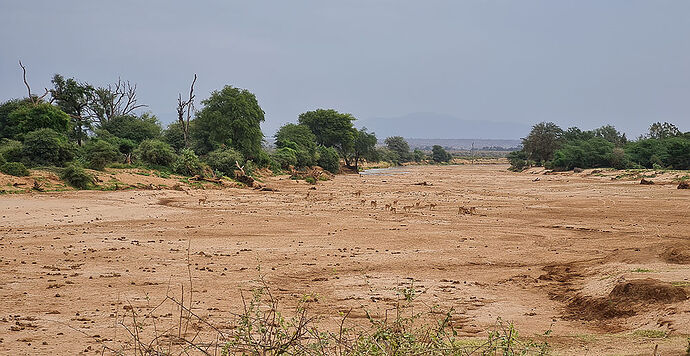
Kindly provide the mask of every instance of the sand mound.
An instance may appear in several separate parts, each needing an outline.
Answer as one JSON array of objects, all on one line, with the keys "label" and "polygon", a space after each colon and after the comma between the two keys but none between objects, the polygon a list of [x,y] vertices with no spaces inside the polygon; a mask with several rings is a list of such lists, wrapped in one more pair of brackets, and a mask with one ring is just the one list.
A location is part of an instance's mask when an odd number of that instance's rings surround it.
[{"label": "sand mound", "polygon": [[614,300],[625,300],[649,303],[671,303],[686,300],[688,297],[686,291],[680,287],[675,287],[668,283],[650,278],[634,280],[616,285],[609,295],[609,299]]},{"label": "sand mound", "polygon": [[668,283],[654,279],[648,278],[622,282],[615,286],[608,296],[603,298],[595,298],[583,296],[577,296],[572,299],[568,306],[567,318],[571,319],[592,320],[600,320],[632,316],[657,304],[666,304],[683,301],[688,298],[687,292],[682,287],[675,287]]},{"label": "sand mound", "polygon": [[685,247],[673,247],[666,250],[662,255],[663,259],[667,262],[677,264],[690,264],[690,245]]}]

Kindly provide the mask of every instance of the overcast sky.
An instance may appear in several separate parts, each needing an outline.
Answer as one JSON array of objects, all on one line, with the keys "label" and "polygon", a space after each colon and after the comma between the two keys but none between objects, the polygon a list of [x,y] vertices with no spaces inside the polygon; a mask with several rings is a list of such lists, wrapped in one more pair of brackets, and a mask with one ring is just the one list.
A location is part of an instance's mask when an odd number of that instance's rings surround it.
[{"label": "overcast sky", "polygon": [[[138,83],[140,100],[165,123],[174,120],[177,93],[186,92],[194,73],[199,75],[196,90],[199,100],[227,84],[254,91],[266,114],[265,133],[272,134],[282,123],[296,121],[300,112],[320,108],[333,108],[356,115],[359,126],[370,124],[381,137],[394,133],[416,138],[421,131],[428,138],[474,138],[467,135],[487,135],[483,138],[522,138],[531,124],[550,120],[564,127],[576,125],[588,129],[611,123],[635,138],[653,121],[670,121],[684,131],[690,131],[690,1],[581,0],[575,1],[441,1],[373,0],[351,1],[229,1],[186,1],[0,0],[0,101],[26,94],[17,60],[24,61],[34,93],[48,85],[54,72],[102,86],[120,77]],[[448,120],[432,129],[408,119],[427,115]],[[490,122],[491,136],[464,128],[465,122]],[[503,131],[495,122],[509,123]]]}]

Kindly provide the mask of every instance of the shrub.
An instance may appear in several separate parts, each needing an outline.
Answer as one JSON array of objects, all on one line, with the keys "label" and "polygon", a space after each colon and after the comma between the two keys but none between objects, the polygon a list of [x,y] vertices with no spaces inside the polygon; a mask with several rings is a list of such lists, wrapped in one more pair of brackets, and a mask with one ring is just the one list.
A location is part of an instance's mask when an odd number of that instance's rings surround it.
[{"label": "shrub", "polygon": [[180,155],[178,155],[177,159],[173,162],[172,167],[173,171],[186,176],[203,175],[204,171],[204,167],[202,163],[196,154],[190,149],[181,149]]},{"label": "shrub", "polygon": [[48,128],[43,128],[31,132],[25,135],[23,147],[23,160],[25,160],[30,164],[36,166],[62,166],[67,162],[71,160],[75,157],[76,148],[73,143],[69,142],[66,136]]},{"label": "shrub", "polygon": [[115,136],[133,141],[139,143],[147,139],[155,139],[161,136],[161,126],[158,120],[155,116],[148,114],[144,114],[140,117],[129,115],[115,116],[102,125],[102,129],[104,129]]},{"label": "shrub", "polygon": [[549,166],[554,169],[559,170],[570,170],[576,167],[583,168],[606,167],[612,166],[610,162],[613,154],[614,144],[600,137],[596,137],[588,140],[579,140],[568,142],[554,153],[554,157]]},{"label": "shrub", "polygon": [[528,154],[523,150],[518,151],[514,151],[509,153],[507,157],[511,165],[510,170],[515,171],[521,171],[528,167]]},{"label": "shrub", "polygon": [[6,162],[6,161],[2,155],[0,153],[0,166],[4,165]]},{"label": "shrub", "polygon": [[328,147],[320,146],[318,149],[319,156],[317,164],[324,169],[332,173],[337,174],[340,168],[340,158],[336,150],[332,148]]},{"label": "shrub", "polygon": [[23,163],[17,162],[6,162],[0,166],[0,171],[3,173],[14,176],[28,176],[30,171],[25,167]]},{"label": "shrub", "polygon": [[42,129],[51,129],[62,134],[66,134],[69,128],[70,116],[58,108],[48,103],[37,103],[39,104],[22,105],[8,115],[8,119],[14,126],[11,131],[13,131],[15,139],[22,139],[30,132]]},{"label": "shrub", "polygon": [[442,146],[438,145],[434,145],[432,148],[432,158],[436,163],[448,162],[452,159],[452,155],[445,150]]},{"label": "shrub", "polygon": [[6,161],[11,162],[18,162],[22,160],[23,150],[23,145],[21,142],[9,139],[0,139],[0,154]]},{"label": "shrub", "polygon": [[170,146],[166,143],[159,140],[143,140],[134,152],[137,157],[146,163],[163,166],[170,166],[176,159],[175,154]]},{"label": "shrub", "polygon": [[73,187],[79,189],[89,189],[94,182],[94,177],[90,174],[86,172],[82,166],[75,162],[72,162],[67,164],[65,168],[64,168],[60,177],[63,180]]},{"label": "shrub", "polygon": [[108,163],[116,162],[121,156],[119,148],[107,141],[103,140],[90,140],[84,148],[84,155],[90,168],[98,170],[103,170]]},{"label": "shrub", "polygon": [[412,154],[413,158],[413,160],[417,163],[419,163],[426,159],[426,154],[422,151],[418,149],[415,149]]},{"label": "shrub", "polygon": [[234,172],[236,168],[236,162],[242,165],[245,160],[239,152],[231,148],[226,148],[224,149],[220,149],[210,152],[205,159],[205,162],[214,170],[226,176],[234,178]]},{"label": "shrub", "polygon": [[273,157],[282,169],[288,169],[292,166],[297,165],[297,159],[296,154],[294,150],[290,148],[285,147],[277,150],[274,152]]}]

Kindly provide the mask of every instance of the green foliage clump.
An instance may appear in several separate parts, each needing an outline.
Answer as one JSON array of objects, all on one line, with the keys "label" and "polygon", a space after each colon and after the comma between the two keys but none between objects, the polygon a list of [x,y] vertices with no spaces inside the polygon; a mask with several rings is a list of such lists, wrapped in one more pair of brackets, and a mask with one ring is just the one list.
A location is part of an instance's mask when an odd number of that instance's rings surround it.
[{"label": "green foliage clump", "polygon": [[410,152],[409,144],[407,142],[403,137],[399,136],[393,136],[385,139],[385,143],[388,149],[394,154],[393,158],[394,158],[391,162],[397,165],[402,163],[412,161],[412,155]]},{"label": "green foliage clump", "polygon": [[235,177],[236,163],[242,165],[244,164],[244,159],[239,152],[231,148],[222,148],[211,152],[205,157],[205,162],[215,171],[223,175],[233,178]]},{"label": "green foliage clump", "polygon": [[296,167],[304,167],[313,166],[317,161],[317,152],[316,137],[306,125],[286,124],[279,129],[275,136],[277,148],[289,148],[295,151],[297,162]]},{"label": "green foliage clump", "polygon": [[185,146],[184,133],[182,127],[179,122],[173,122],[167,126],[167,127],[162,133],[161,137],[163,141],[167,143],[177,152],[181,151]]},{"label": "green foliage clump", "polygon": [[115,162],[119,160],[121,156],[119,148],[113,144],[105,140],[94,139],[88,142],[83,149],[84,157],[88,163],[89,168],[99,170],[103,170],[107,164]]},{"label": "green foliage clump", "polygon": [[144,162],[149,164],[163,166],[169,166],[176,160],[176,156],[170,145],[159,140],[151,139],[142,141],[134,152],[135,156]]},{"label": "green foliage clump", "polygon": [[438,145],[434,145],[432,148],[432,159],[437,163],[443,163],[448,162],[452,159],[452,155],[443,148],[442,146]]},{"label": "green foliage clump", "polygon": [[555,152],[561,145],[561,138],[564,134],[563,130],[555,124],[550,122],[542,122],[533,126],[531,131],[527,137],[522,139],[523,148],[530,160],[535,161],[538,165],[542,165],[546,162],[551,160]]},{"label": "green foliage clump", "polygon": [[19,162],[7,162],[0,165],[0,170],[1,172],[9,175],[21,177],[22,176],[28,176],[29,172],[23,163]]},{"label": "green foliage clump", "polygon": [[352,167],[357,170],[359,162],[368,161],[377,161],[378,159],[377,152],[375,146],[377,142],[377,139],[374,133],[367,132],[366,128],[362,128],[361,130],[354,129],[353,140],[352,147],[346,151],[345,158],[345,163],[350,167]]},{"label": "green foliage clump", "polygon": [[195,153],[190,149],[181,149],[181,151],[174,162],[173,161],[172,167],[173,171],[179,174],[187,176],[202,175],[204,174],[204,165]]},{"label": "green foliage clump", "polygon": [[246,90],[235,88],[231,86],[225,86],[222,90],[213,92],[210,97],[202,102],[204,106],[198,113],[196,118],[192,122],[190,126],[190,134],[194,140],[196,150],[201,154],[205,154],[224,145],[238,150],[248,159],[255,159],[259,154],[263,137],[260,125],[264,120],[264,112],[259,105],[254,94]]},{"label": "green foliage clump", "polygon": [[51,129],[60,134],[65,134],[68,132],[70,121],[69,115],[53,105],[46,103],[39,103],[35,104],[28,104],[22,105],[8,115],[8,121],[12,124],[7,128],[11,134],[10,138],[21,140],[29,133],[41,129]]},{"label": "green foliage clump", "polygon": [[614,146],[614,144],[603,138],[596,137],[588,140],[579,140],[567,143],[561,148],[554,153],[554,157],[549,166],[554,169],[559,170],[570,170],[576,167],[582,168],[609,167],[611,162]]},{"label": "green foliage clump", "polygon": [[69,142],[66,136],[49,128],[44,128],[30,132],[25,135],[22,154],[23,160],[33,166],[62,166],[67,162],[73,159],[76,153],[76,146],[71,142]]},{"label": "green foliage clump", "polygon": [[299,124],[307,126],[315,136],[317,144],[327,147],[333,147],[343,156],[352,147],[354,139],[355,131],[353,124],[354,118],[351,114],[341,113],[332,109],[316,109],[318,110],[305,112],[299,115]]},{"label": "green foliage clump", "polygon": [[340,169],[340,158],[336,150],[329,147],[319,146],[318,151],[318,156],[319,156],[317,164],[324,169],[334,174],[338,173]]},{"label": "green foliage clump", "polygon": [[79,163],[75,162],[71,162],[66,165],[59,177],[73,187],[79,189],[89,189],[93,185],[95,180],[93,176],[87,172],[85,170]]},{"label": "green foliage clump", "polygon": [[130,140],[138,144],[143,141],[149,139],[156,139],[160,137],[162,129],[160,123],[155,115],[144,114],[140,116],[128,115],[115,116],[102,124],[100,128],[107,131],[117,137]]},{"label": "green foliage clump", "polygon": [[631,161],[645,168],[652,168],[656,165],[662,167],[667,167],[675,169],[690,169],[690,139],[680,136],[675,136],[662,139],[643,139],[630,143],[626,146],[625,151]]},{"label": "green foliage clump", "polygon": [[518,151],[514,151],[509,153],[507,157],[511,165],[510,170],[518,172],[523,170],[529,166],[528,157],[527,153],[523,149]]},{"label": "green foliage clump", "polygon": [[419,149],[415,149],[412,154],[412,158],[416,163],[420,163],[426,159],[426,154],[422,151]]},{"label": "green foliage clump", "polygon": [[6,161],[11,162],[21,162],[23,155],[23,144],[19,141],[4,138],[0,140],[0,154]]},{"label": "green foliage clump", "polygon": [[291,166],[297,166],[297,158],[295,150],[287,147],[283,147],[275,151],[272,156],[277,163],[281,169],[290,169]]}]

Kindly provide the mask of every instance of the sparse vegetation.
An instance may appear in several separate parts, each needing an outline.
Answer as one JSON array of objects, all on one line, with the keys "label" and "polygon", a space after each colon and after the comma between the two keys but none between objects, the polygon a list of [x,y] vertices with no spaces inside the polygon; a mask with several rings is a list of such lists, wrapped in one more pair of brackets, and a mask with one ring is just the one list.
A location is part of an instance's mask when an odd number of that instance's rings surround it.
[{"label": "sparse vegetation", "polygon": [[66,165],[61,174],[61,178],[70,185],[75,188],[80,189],[88,189],[92,186],[94,182],[94,178],[92,175],[85,171],[85,169],[76,162],[73,162]]}]

